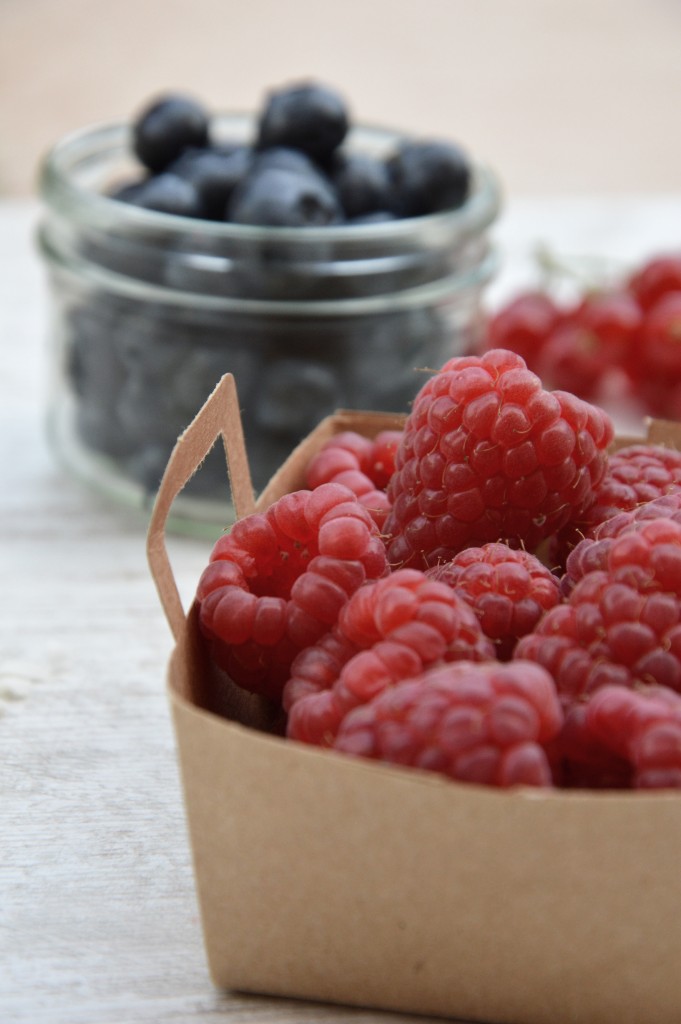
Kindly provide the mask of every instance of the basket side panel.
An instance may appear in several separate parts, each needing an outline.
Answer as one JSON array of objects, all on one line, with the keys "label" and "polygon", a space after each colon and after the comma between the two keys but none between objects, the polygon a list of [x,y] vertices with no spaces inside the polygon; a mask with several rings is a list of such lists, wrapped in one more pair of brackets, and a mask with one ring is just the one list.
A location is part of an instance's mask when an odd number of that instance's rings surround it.
[{"label": "basket side panel", "polygon": [[677,856],[681,843],[681,803],[674,797],[547,796],[488,792],[411,771],[370,764],[311,749],[219,719],[174,696],[173,707],[209,965],[214,981],[222,987],[422,1013],[531,1024],[596,1020],[604,1024],[638,1024],[642,1020],[678,1023],[681,989],[676,953],[681,947],[681,887]]}]

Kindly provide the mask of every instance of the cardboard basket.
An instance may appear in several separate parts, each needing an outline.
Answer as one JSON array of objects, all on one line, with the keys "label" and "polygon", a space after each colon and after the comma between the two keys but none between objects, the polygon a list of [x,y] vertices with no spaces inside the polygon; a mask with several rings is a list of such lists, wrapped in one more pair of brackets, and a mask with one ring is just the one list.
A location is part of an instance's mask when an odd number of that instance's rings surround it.
[{"label": "cardboard basket", "polygon": [[[254,504],[233,379],[227,374],[176,446],[161,486],[149,529],[149,560],[175,640],[168,679],[207,955],[212,978],[218,987],[506,1024],[678,1024],[681,1020],[681,795],[673,793],[501,791],[457,783],[423,771],[363,761],[282,738],[263,703],[238,691],[220,695],[198,636],[196,606],[185,617],[166,552],[164,530],[170,504],[220,434],[225,443],[237,516],[265,507],[280,495],[302,485],[302,470],[310,456],[334,433],[351,428],[368,436],[403,423],[402,417],[343,412],[327,418],[292,454]],[[669,440],[669,425],[651,425],[650,440]]]}]

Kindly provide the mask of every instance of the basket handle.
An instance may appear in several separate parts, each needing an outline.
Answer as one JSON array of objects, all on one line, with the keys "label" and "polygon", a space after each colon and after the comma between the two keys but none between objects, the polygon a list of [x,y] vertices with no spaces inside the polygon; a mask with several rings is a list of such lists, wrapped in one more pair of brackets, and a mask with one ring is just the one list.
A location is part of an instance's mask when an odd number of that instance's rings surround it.
[{"label": "basket handle", "polygon": [[232,373],[226,373],[221,379],[194,419],[178,439],[172,452],[155,499],[147,535],[147,556],[152,575],[167,619],[174,637],[178,641],[185,622],[185,614],[166,547],[166,525],[173,502],[211,450],[217,438],[221,435],[225,450],[232,500],[237,519],[254,511],[255,504],[235,381]]}]

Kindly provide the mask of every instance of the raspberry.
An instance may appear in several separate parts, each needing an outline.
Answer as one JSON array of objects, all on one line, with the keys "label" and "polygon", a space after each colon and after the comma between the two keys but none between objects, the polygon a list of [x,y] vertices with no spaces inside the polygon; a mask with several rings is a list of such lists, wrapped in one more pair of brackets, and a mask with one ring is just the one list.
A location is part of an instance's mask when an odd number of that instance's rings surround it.
[{"label": "raspberry", "polygon": [[681,370],[681,290],[664,295],[649,311],[643,322],[640,361],[643,374],[648,373],[653,374],[663,379],[671,377],[678,381]]},{"label": "raspberry", "polygon": [[633,784],[635,788],[681,788],[681,696],[665,687],[650,687],[637,692],[614,686],[604,688],[594,695],[586,709],[586,727],[605,746],[630,762],[633,770]]},{"label": "raspberry", "polygon": [[575,308],[565,313],[543,345],[539,359],[534,368],[543,381],[545,387],[558,387],[590,400],[598,400],[612,389],[613,375],[624,376],[624,368],[629,366],[632,356],[638,350],[642,317],[640,307],[634,298],[625,291],[604,291],[586,295]]},{"label": "raspberry", "polygon": [[291,666],[291,677],[284,688],[283,705],[288,713],[288,736],[313,744],[329,745],[341,721],[350,709],[366,702],[384,689],[439,662],[460,660],[479,661],[494,658],[493,645],[484,635],[473,610],[447,585],[427,578],[422,571],[404,569],[359,589],[342,608],[335,633],[299,655]]},{"label": "raspberry", "polygon": [[566,601],[547,612],[533,632],[520,639],[514,651],[514,657],[536,661],[550,672],[565,703],[584,697],[607,683],[631,687],[657,684],[681,691],[681,525],[664,517],[640,523],[639,528],[614,538],[606,554],[604,569],[590,572],[577,583]]},{"label": "raspberry", "polygon": [[602,523],[621,512],[634,510],[639,505],[656,499],[681,487],[681,452],[661,445],[643,444],[633,444],[610,454],[602,481],[594,488],[594,501],[581,518],[575,520],[558,533],[552,547],[552,559],[556,564],[565,565],[570,551],[584,537],[591,537]]},{"label": "raspberry", "polygon": [[402,435],[400,431],[387,430],[379,433],[372,441],[353,431],[342,432],[330,439],[312,459],[306,468],[306,485],[312,489],[326,482],[338,482],[350,488],[369,511],[379,527],[384,525],[390,506],[385,489],[394,469],[395,453]]},{"label": "raspberry", "polygon": [[587,703],[584,718],[584,730],[594,743],[600,743],[603,748],[630,765],[632,776],[631,783],[634,788],[681,788],[681,698],[678,693],[661,686],[653,686],[634,691],[618,686],[606,686],[599,690]]},{"label": "raspberry", "polygon": [[652,308],[660,299],[672,292],[681,291],[681,255],[660,255],[648,260],[633,273],[628,282],[628,289],[634,295],[641,307],[645,310]]},{"label": "raspberry", "polygon": [[583,521],[589,525],[602,522],[621,511],[631,510],[643,502],[654,500],[681,485],[681,452],[661,445],[633,444],[610,455],[605,474],[599,486],[595,488],[596,500],[589,510],[588,519]]},{"label": "raspberry", "polygon": [[243,517],[214,547],[209,565],[203,572],[197,590],[200,628],[209,642],[213,659],[243,688],[277,700],[296,654],[334,626],[343,603],[368,579],[376,579],[387,572],[386,554],[375,523],[350,490],[331,482],[311,491],[303,490],[284,495],[265,512]]},{"label": "raspberry", "polygon": [[[558,736],[549,749],[555,781],[561,788],[616,789],[631,788],[631,767],[625,758],[619,756],[603,745],[586,726],[586,714],[589,701],[572,704],[566,711],[564,723]],[[632,692],[623,687],[626,692]]]},{"label": "raspberry", "polygon": [[571,520],[583,517],[604,474],[613,427],[608,414],[565,392],[546,392],[519,356],[505,350],[490,350],[482,356],[454,357],[420,389],[406,423],[387,494],[393,506],[384,527],[390,538],[388,552],[391,565],[427,567],[449,559],[467,546],[502,540],[515,548],[533,549]]},{"label": "raspberry", "polygon": [[568,321],[556,328],[544,345],[535,365],[536,371],[546,387],[561,387],[585,399],[595,400],[602,390],[604,378],[611,366],[610,355],[596,334],[578,322]]},{"label": "raspberry", "polygon": [[607,555],[613,539],[623,533],[637,529],[639,524],[655,518],[668,518],[681,524],[681,485],[679,488],[651,501],[647,501],[628,511],[623,511],[599,524],[592,531],[592,536],[584,538],[570,553],[567,559],[565,575],[561,581],[561,590],[565,596],[569,593],[577,581],[591,571],[604,569],[607,564]]},{"label": "raspberry", "polygon": [[484,633],[494,642],[496,655],[499,660],[508,660],[519,637],[532,631],[545,611],[555,606],[560,600],[560,585],[557,577],[533,555],[521,550],[514,550],[502,543],[491,543],[478,547],[471,547],[460,552],[450,561],[429,569],[427,575],[448,584],[474,608]]},{"label": "raspberry", "polygon": [[647,373],[641,369],[639,376],[638,384],[640,397],[644,407],[644,411],[654,417],[662,419],[681,420],[681,380],[678,375],[661,376],[657,374]]},{"label": "raspberry", "polygon": [[640,306],[634,297],[626,290],[598,292],[586,295],[571,317],[597,339],[608,356],[610,363],[627,361],[638,342],[638,334],[642,321]]},{"label": "raspberry", "polygon": [[487,349],[503,348],[511,350],[521,356],[532,370],[536,371],[537,359],[545,343],[560,321],[560,314],[555,304],[549,296],[540,292],[525,292],[516,297],[490,318],[486,337],[484,343]]},{"label": "raspberry", "polygon": [[551,786],[551,771],[544,746],[556,736],[561,724],[561,712],[551,677],[536,665],[518,662],[504,666],[497,663],[479,664],[464,661],[434,668],[417,677],[402,682],[377,696],[368,704],[349,713],[341,725],[333,748],[344,753],[438,772],[456,780],[500,787],[521,785]]}]

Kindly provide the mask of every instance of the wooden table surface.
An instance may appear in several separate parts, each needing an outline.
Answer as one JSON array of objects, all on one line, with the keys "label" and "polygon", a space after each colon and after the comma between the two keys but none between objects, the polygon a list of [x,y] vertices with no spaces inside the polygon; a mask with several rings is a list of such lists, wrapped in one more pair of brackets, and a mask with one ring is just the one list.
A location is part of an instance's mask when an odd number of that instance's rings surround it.
[{"label": "wooden table surface", "polygon": [[[37,205],[28,201],[0,203],[0,502],[2,589],[0,595],[0,1021],[36,1024],[102,1024],[231,1021],[392,1021],[420,1019],[215,991],[205,967],[164,679],[171,641],[145,561],[146,516],[112,506],[63,473],[48,450],[43,420],[48,382],[47,305],[43,277],[33,242]],[[510,204],[497,233],[507,264],[491,295],[497,300],[529,277],[531,251],[541,240],[568,254],[599,253],[627,263],[655,250],[679,247],[681,195],[616,199],[519,200]],[[210,542],[177,537],[169,544],[181,592],[188,602],[208,554]]]}]

